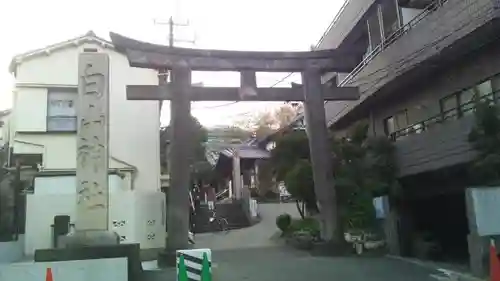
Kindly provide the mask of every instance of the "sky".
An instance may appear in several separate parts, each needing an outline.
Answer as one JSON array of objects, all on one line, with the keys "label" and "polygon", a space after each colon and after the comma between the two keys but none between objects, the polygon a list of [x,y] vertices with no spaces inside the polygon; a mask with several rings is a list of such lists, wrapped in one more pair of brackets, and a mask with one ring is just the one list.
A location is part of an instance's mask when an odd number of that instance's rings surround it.
[{"label": "sky", "polygon": [[[137,39],[154,43],[167,44],[168,26],[164,24],[171,15],[176,22],[190,25],[176,27],[174,34],[177,40],[174,44],[181,47],[235,50],[266,51],[306,51],[316,44],[344,2],[343,0],[254,0],[250,1],[236,0],[143,0],[139,1],[123,0],[87,0],[82,2],[63,0],[15,0],[0,4],[0,31],[4,42],[0,46],[0,110],[10,108],[12,104],[12,88],[15,80],[8,71],[8,66],[13,56],[82,35],[91,29],[100,37],[109,39],[108,32],[112,31]],[[192,113],[204,126],[231,125],[240,120],[254,117],[260,112],[272,110],[283,103],[245,102],[240,103],[220,102],[197,102],[192,104]],[[202,82],[208,86],[239,86],[239,74],[226,72],[212,73],[193,73],[193,83]],[[257,86],[270,86],[285,77],[288,73],[257,73]],[[294,74],[276,86],[287,87],[290,82],[300,82],[300,76]],[[161,118],[162,124],[169,124],[169,106],[165,103]]]}]

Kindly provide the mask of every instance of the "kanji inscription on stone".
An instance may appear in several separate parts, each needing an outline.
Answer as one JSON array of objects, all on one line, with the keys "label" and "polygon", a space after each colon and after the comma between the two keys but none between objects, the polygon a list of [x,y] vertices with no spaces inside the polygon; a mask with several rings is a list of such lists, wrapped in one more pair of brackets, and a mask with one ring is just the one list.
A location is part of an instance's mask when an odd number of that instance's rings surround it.
[{"label": "kanji inscription on stone", "polygon": [[77,184],[77,213],[76,226],[77,230],[108,230],[108,137],[109,87],[108,83],[109,71],[109,58],[107,54],[99,53],[82,53],[79,57],[79,80],[77,114],[77,168],[76,172]]}]

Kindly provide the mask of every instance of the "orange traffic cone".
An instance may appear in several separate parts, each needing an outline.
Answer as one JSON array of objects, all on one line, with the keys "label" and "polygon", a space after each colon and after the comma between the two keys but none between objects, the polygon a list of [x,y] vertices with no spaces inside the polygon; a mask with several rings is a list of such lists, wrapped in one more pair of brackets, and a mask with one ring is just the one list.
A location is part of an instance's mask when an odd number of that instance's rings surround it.
[{"label": "orange traffic cone", "polygon": [[46,277],[45,281],[53,281],[53,277],[51,268],[47,268],[46,273]]},{"label": "orange traffic cone", "polygon": [[500,281],[500,261],[497,255],[497,253],[495,245],[495,242],[492,238],[490,246],[490,281]]}]

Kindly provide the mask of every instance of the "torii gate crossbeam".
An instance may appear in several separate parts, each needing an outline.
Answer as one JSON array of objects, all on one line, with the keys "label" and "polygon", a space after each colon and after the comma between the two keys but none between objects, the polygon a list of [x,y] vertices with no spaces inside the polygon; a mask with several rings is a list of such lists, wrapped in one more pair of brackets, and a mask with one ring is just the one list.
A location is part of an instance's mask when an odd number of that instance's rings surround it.
[{"label": "torii gate crossbeam", "polygon": [[264,72],[300,72],[308,68],[316,68],[324,71],[339,72],[349,72],[357,66],[360,57],[366,50],[351,48],[347,51],[341,51],[336,49],[304,52],[261,52],[191,49],[165,46],[143,42],[125,37],[115,33],[110,33],[111,39],[116,49],[126,54],[131,66],[143,68],[166,69],[172,69],[177,66],[185,67],[195,71],[237,71],[248,70]]}]

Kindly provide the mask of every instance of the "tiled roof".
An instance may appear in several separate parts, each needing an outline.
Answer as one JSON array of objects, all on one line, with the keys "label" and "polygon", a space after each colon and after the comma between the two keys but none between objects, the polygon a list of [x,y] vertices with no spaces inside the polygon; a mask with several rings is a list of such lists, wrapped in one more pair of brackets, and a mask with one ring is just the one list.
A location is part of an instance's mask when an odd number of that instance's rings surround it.
[{"label": "tiled roof", "polygon": [[30,51],[17,55],[13,57],[9,66],[9,73],[15,73],[16,71],[17,65],[28,59],[42,55],[47,55],[54,51],[70,47],[84,43],[89,42],[93,43],[97,43],[105,47],[113,48],[112,43],[106,40],[96,36],[96,35],[93,31],[89,31],[83,35],[61,42],[47,46],[43,48]]}]

